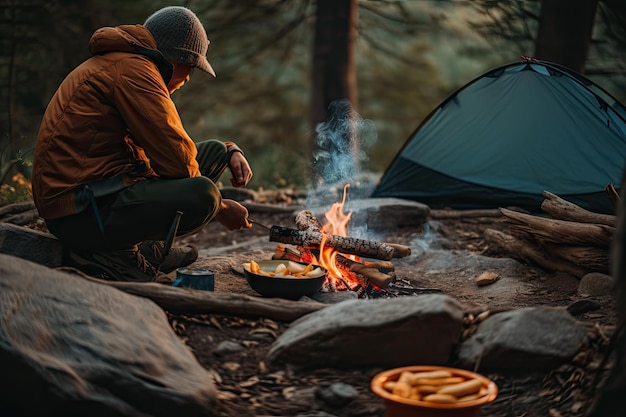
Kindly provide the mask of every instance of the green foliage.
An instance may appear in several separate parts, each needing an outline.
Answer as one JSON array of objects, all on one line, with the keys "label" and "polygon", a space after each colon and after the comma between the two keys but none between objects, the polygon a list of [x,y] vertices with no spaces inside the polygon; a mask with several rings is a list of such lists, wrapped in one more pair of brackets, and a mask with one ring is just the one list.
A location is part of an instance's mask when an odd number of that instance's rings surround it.
[{"label": "green foliage", "polygon": [[10,184],[6,183],[0,184],[0,206],[16,203],[30,201],[32,200],[32,190],[30,182],[22,174],[16,174],[11,180]]}]

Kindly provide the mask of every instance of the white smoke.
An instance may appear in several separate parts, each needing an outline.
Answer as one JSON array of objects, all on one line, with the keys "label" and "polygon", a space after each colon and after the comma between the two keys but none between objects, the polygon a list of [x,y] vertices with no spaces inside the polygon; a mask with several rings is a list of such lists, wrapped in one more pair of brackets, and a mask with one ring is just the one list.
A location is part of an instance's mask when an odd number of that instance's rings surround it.
[{"label": "white smoke", "polygon": [[353,108],[349,100],[336,100],[330,104],[328,121],[317,124],[316,131],[316,149],[313,156],[313,168],[317,183],[314,197],[319,205],[321,197],[327,203],[338,202],[337,197],[341,198],[344,185],[350,183],[352,187],[361,174],[361,163],[368,160],[366,150],[378,139],[375,125],[372,121],[363,119]]}]

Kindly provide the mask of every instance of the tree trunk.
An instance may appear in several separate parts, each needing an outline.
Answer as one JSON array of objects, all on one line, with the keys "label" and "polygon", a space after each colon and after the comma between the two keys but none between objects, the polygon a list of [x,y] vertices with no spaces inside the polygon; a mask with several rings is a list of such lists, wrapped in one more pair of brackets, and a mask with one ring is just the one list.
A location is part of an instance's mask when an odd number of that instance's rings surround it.
[{"label": "tree trunk", "polygon": [[535,48],[535,58],[560,64],[583,74],[591,39],[598,0],[542,0],[539,28]]},{"label": "tree trunk", "polygon": [[312,93],[311,119],[313,127],[328,119],[328,107],[334,101],[340,99],[347,99],[355,110],[357,105],[354,51],[357,29],[357,0],[317,0],[317,7],[312,72]]}]

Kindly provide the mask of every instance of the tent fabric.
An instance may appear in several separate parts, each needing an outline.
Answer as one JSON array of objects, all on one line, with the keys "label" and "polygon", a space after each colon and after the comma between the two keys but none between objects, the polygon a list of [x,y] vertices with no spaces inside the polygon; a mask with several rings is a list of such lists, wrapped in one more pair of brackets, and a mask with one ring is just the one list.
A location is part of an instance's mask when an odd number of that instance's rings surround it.
[{"label": "tent fabric", "polygon": [[435,108],[410,136],[383,175],[371,196],[400,198],[421,202],[435,208],[477,209],[515,206],[534,212],[541,212],[542,192],[548,191],[588,210],[600,213],[614,213],[613,208],[604,188],[608,183],[620,189],[626,158],[626,109],[615,98],[585,77],[564,67],[546,62],[525,60],[491,70],[463,86]]}]

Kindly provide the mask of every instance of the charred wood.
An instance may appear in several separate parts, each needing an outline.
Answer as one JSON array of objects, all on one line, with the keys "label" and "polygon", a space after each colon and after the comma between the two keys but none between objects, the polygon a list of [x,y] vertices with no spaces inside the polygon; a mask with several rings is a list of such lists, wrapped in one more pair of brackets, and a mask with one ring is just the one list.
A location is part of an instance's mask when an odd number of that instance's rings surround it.
[{"label": "charred wood", "polygon": [[336,262],[349,270],[358,276],[362,277],[374,285],[380,288],[387,288],[393,280],[392,276],[381,272],[377,268],[368,267],[360,262],[354,261],[342,255],[337,255]]},{"label": "charred wood", "polygon": [[394,256],[395,249],[387,244],[356,238],[339,236],[330,234],[326,235],[319,232],[309,232],[278,226],[273,226],[270,231],[270,241],[272,241],[304,247],[319,247],[323,240],[326,247],[331,247],[342,253],[385,260],[391,260]]}]

